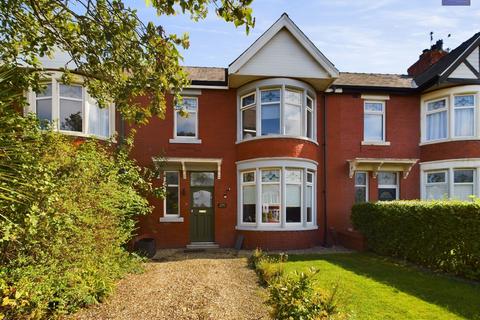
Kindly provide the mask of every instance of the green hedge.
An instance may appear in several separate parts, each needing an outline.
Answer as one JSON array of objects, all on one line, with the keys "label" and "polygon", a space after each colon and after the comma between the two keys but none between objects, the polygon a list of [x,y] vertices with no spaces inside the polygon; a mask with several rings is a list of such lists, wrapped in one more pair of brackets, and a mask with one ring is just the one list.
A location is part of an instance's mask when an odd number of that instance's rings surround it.
[{"label": "green hedge", "polygon": [[440,201],[395,201],[391,202],[382,202],[357,204],[353,206],[351,217],[354,227],[366,237],[368,248],[376,253],[405,259],[414,263],[428,267],[435,270],[439,270],[478,280],[480,279],[480,202]]}]

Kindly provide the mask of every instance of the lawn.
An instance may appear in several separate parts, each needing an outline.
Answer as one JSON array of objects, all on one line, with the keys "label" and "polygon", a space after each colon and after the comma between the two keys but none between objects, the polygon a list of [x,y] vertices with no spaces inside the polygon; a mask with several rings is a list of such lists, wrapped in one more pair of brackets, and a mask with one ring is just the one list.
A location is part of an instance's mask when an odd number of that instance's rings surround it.
[{"label": "lawn", "polygon": [[299,271],[304,271],[311,267],[321,270],[316,277],[316,286],[321,290],[330,290],[338,284],[337,300],[340,310],[351,319],[416,319],[437,319],[480,319],[480,285],[454,278],[423,271],[373,255],[357,253],[341,253],[321,255],[290,255],[286,267],[286,272]]}]

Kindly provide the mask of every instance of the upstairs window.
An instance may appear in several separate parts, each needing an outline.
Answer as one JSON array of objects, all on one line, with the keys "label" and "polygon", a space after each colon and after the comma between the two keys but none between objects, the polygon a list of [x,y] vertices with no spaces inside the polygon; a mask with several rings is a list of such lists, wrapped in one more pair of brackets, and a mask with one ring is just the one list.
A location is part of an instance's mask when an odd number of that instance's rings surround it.
[{"label": "upstairs window", "polygon": [[382,101],[365,101],[364,106],[364,141],[371,142],[380,142],[385,141],[385,103]]},{"label": "upstairs window", "polygon": [[280,134],[280,95],[281,89],[275,89],[273,90],[265,90],[261,91],[261,118],[262,136],[276,134]]},{"label": "upstairs window", "polygon": [[315,140],[316,129],[315,127],[316,123],[315,116],[316,111],[315,104],[315,92],[307,85],[295,80],[287,79],[266,79],[248,85],[252,89],[239,89],[241,94],[238,98],[239,107],[238,118],[238,140],[246,140],[257,137],[285,136],[294,137],[303,137]]},{"label": "upstairs window", "polygon": [[182,104],[175,107],[175,127],[174,132],[176,138],[198,139],[198,99],[195,97],[183,97]]},{"label": "upstairs window", "polygon": [[61,83],[54,78],[46,85],[44,90],[38,93],[30,92],[29,96],[30,102],[30,110],[36,114],[41,123],[41,127],[44,129],[51,127],[62,132],[84,136],[89,135],[105,138],[109,138],[113,131],[110,123],[113,116],[113,106],[100,108],[95,100],[90,96],[85,88],[78,84],[73,84],[69,85]]},{"label": "upstairs window", "polygon": [[302,92],[295,91],[286,89],[285,94],[285,112],[285,135],[300,136],[302,135],[302,104]]},{"label": "upstairs window", "polygon": [[438,99],[440,100],[431,101],[427,103],[426,112],[426,139],[427,141],[443,139],[447,138],[447,132],[448,134],[447,125],[447,117],[448,113],[447,108],[447,99]]},{"label": "upstairs window", "polygon": [[454,117],[455,119],[454,123],[455,129],[454,128],[455,137],[470,137],[474,136],[474,132],[475,128],[474,124],[475,114],[475,99],[474,95],[461,95],[457,96],[454,96]]},{"label": "upstairs window", "polygon": [[242,138],[247,139],[256,136],[256,95],[257,94],[254,93],[241,97],[241,108],[242,130]]}]

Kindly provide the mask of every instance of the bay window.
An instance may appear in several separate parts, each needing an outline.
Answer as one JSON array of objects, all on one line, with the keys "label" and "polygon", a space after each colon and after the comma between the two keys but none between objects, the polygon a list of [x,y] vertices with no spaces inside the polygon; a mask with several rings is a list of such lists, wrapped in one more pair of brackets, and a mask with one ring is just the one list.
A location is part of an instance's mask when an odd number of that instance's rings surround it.
[{"label": "bay window", "polygon": [[454,131],[455,137],[469,137],[474,136],[475,122],[474,123],[475,115],[475,99],[474,95],[460,95],[458,96],[454,96],[454,117],[455,119],[454,124],[455,128]]},{"label": "bay window", "polygon": [[301,220],[302,210],[302,181],[303,171],[299,169],[285,169],[286,191],[286,223],[300,223],[302,219]]},{"label": "bay window", "polygon": [[443,139],[447,138],[447,113],[448,115],[447,106],[447,99],[442,99],[433,101],[427,103],[426,118],[426,141]]},{"label": "bay window", "polygon": [[53,77],[50,83],[45,84],[44,90],[38,93],[33,92],[29,92],[28,98],[30,103],[27,111],[35,113],[40,122],[41,129],[51,128],[66,133],[84,136],[88,135],[104,138],[108,138],[113,134],[112,126],[114,114],[112,106],[100,108],[97,102],[88,93],[85,87],[79,84],[63,84]]},{"label": "bay window", "polygon": [[385,141],[385,102],[381,101],[365,101],[364,106],[364,141],[369,142],[378,142]]},{"label": "bay window", "polygon": [[238,225],[240,229],[255,230],[281,230],[286,229],[293,230],[309,228],[316,228],[316,190],[314,165],[308,162],[305,166],[304,161],[290,160],[248,160],[239,165],[238,175],[239,183]]},{"label": "bay window", "polygon": [[274,90],[265,90],[261,91],[261,119],[262,135],[280,134],[280,92],[279,88]]},{"label": "bay window", "polygon": [[257,94],[253,93],[248,95],[241,98],[241,108],[242,130],[242,138],[247,139],[256,136],[256,95]]},{"label": "bay window", "polygon": [[242,175],[242,198],[241,196],[242,202],[242,223],[255,223],[256,221],[256,176],[256,171],[250,171],[248,172],[243,172]]},{"label": "bay window", "polygon": [[302,136],[301,127],[302,120],[301,122],[302,98],[302,93],[300,92],[290,90],[286,90],[285,93],[285,112],[284,110],[285,116],[285,134],[295,136]]},{"label": "bay window", "polygon": [[270,170],[261,170],[261,177],[262,181],[261,185],[262,205],[262,223],[279,223],[280,221],[280,169],[272,169]]},{"label": "bay window", "polygon": [[448,198],[448,171],[443,171],[429,172],[426,173],[426,188],[425,186],[426,194],[426,198],[429,200],[436,200]]},{"label": "bay window", "polygon": [[313,172],[309,171],[307,171],[306,193],[306,219],[307,223],[311,223],[313,222],[314,202],[315,197],[314,190],[314,176]]},{"label": "bay window", "polygon": [[472,195],[474,195],[474,169],[455,169],[454,171],[453,194],[453,198],[459,200],[469,200]]},{"label": "bay window", "polygon": [[378,172],[377,178],[378,182],[378,201],[388,201],[397,200],[399,197],[398,176],[398,172]]},{"label": "bay window", "polygon": [[267,79],[251,83],[239,89],[239,94],[238,101],[239,105],[238,120],[238,140],[246,140],[254,138],[282,136],[305,138],[315,140],[315,115],[316,111],[315,104],[315,91],[311,87],[304,83],[293,79]]}]

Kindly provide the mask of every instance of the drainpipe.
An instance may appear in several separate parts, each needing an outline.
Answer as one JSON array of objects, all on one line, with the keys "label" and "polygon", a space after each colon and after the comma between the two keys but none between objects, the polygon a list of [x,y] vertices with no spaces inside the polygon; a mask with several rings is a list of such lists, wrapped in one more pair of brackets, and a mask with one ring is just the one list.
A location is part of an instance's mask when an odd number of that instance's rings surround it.
[{"label": "drainpipe", "polygon": [[325,91],[322,95],[323,99],[323,141],[322,145],[323,149],[323,194],[324,198],[323,205],[323,211],[324,219],[323,223],[324,225],[323,246],[327,247],[329,246],[328,241],[328,232],[327,201],[327,99]]}]

